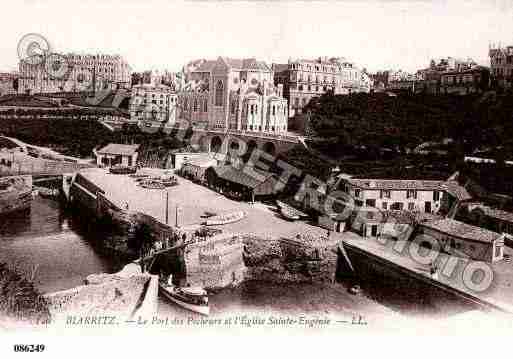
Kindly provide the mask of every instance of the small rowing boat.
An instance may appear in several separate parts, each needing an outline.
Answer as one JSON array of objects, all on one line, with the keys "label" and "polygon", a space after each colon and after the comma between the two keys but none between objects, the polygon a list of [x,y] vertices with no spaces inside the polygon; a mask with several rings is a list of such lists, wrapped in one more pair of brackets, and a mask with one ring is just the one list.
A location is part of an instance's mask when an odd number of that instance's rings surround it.
[{"label": "small rowing boat", "polygon": [[167,282],[159,282],[159,288],[161,293],[169,300],[188,310],[208,316],[209,314],[208,294],[202,287],[178,287],[172,284],[170,278]]}]

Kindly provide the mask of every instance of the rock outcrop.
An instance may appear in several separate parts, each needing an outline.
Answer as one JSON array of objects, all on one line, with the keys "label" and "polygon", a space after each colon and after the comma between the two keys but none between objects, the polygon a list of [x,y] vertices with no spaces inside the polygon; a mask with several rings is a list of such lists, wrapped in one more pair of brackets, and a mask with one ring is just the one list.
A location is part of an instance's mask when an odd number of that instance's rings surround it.
[{"label": "rock outcrop", "polygon": [[310,243],[303,243],[286,239],[268,240],[252,237],[246,237],[244,240],[244,250],[243,257],[247,270],[246,279],[251,280],[258,280],[274,282],[312,282],[333,281],[335,275],[337,260],[336,243],[332,242],[318,241]]}]

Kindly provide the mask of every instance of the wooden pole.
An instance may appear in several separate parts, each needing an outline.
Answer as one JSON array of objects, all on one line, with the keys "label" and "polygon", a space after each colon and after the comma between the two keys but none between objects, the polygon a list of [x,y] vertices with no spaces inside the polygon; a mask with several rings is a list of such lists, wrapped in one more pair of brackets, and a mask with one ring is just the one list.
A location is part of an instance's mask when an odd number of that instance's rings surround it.
[{"label": "wooden pole", "polygon": [[165,219],[165,223],[168,224],[169,210],[169,202],[168,204],[169,198],[169,193],[166,189],[166,204]]}]

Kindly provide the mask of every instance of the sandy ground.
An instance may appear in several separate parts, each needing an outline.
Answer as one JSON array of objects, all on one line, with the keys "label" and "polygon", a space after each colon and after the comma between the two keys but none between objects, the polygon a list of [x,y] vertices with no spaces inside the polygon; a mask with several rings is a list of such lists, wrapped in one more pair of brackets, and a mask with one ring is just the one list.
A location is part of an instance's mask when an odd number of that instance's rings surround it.
[{"label": "sandy ground", "polygon": [[[280,217],[276,209],[261,203],[250,204],[231,200],[208,188],[194,183],[178,176],[179,185],[167,189],[169,196],[169,224],[174,225],[176,220],[176,210],[178,206],[178,226],[186,226],[202,223],[205,219],[201,217],[207,211],[219,214],[240,210],[246,211],[247,215],[244,219],[238,222],[220,226],[225,232],[242,233],[251,233],[264,237],[282,237],[294,238],[299,233],[317,237],[326,234],[326,230],[303,221],[290,222]],[[104,169],[91,169],[82,172],[86,177],[104,189],[108,198],[122,208],[126,208],[127,203],[129,209],[144,212],[165,223],[165,212],[166,190],[158,190],[146,189],[138,186],[136,181],[127,175],[118,175],[110,174]]]}]

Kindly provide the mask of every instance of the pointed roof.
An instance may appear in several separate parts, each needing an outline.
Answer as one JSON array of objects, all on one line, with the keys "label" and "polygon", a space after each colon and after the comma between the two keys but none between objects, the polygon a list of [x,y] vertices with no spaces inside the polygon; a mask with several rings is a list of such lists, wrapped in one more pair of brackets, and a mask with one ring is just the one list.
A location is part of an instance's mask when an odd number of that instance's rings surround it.
[{"label": "pointed roof", "polygon": [[224,57],[220,57],[227,65],[234,69],[241,70],[254,70],[267,71],[271,71],[271,69],[265,62],[256,60],[256,58],[251,58],[239,59]]}]

